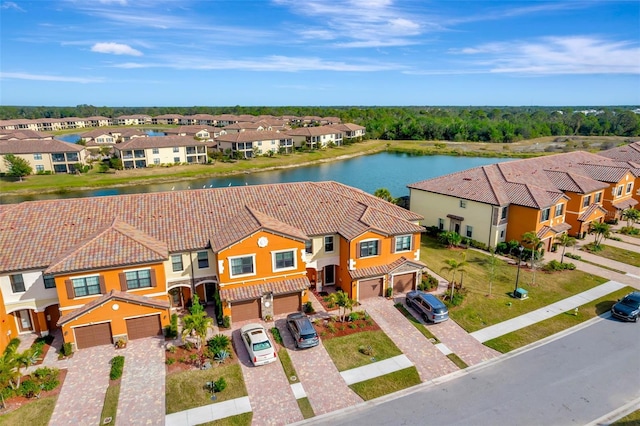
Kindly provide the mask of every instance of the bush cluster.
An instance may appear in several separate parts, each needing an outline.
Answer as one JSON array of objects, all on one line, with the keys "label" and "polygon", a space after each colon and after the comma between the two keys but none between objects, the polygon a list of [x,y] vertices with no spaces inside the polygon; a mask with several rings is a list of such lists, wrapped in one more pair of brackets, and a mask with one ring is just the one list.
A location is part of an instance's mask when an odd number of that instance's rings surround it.
[{"label": "bush cluster", "polygon": [[418,284],[417,289],[421,291],[429,291],[437,288],[439,283],[438,284],[438,279],[431,275],[424,273],[420,284]]},{"label": "bush cluster", "polygon": [[178,315],[174,313],[171,317],[171,320],[170,325],[165,326],[165,336],[168,338],[176,338],[178,335]]},{"label": "bush cluster", "polygon": [[123,372],[124,362],[125,359],[124,356],[117,356],[111,359],[111,367],[110,374],[109,376],[111,380],[116,380],[120,378],[121,378]]},{"label": "bush cluster", "polygon": [[576,268],[575,264],[571,263],[561,263],[556,260],[552,260],[546,264],[543,268],[543,270],[548,271],[554,271],[571,270],[575,270]]}]

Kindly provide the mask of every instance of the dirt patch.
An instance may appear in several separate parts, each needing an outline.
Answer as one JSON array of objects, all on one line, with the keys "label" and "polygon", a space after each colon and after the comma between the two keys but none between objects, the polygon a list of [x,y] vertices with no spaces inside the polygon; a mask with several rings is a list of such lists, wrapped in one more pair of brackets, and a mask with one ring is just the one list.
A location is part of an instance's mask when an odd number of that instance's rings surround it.
[{"label": "dirt patch", "polygon": [[381,329],[371,318],[351,320],[340,322],[339,318],[331,317],[330,319],[318,320],[314,321],[314,326],[318,334],[323,340],[350,335],[356,333],[367,331],[376,331]]},{"label": "dirt patch", "polygon": [[[25,405],[38,400],[38,399],[53,396],[57,396],[60,392],[67,374],[67,369],[60,369],[58,379],[60,383],[56,388],[50,391],[42,391],[38,397],[39,398],[26,398],[21,396],[17,396],[9,398],[5,400],[5,408],[0,410],[0,415],[6,414],[19,408]],[[28,374],[27,376],[23,376],[22,381],[29,379],[30,377]]]}]

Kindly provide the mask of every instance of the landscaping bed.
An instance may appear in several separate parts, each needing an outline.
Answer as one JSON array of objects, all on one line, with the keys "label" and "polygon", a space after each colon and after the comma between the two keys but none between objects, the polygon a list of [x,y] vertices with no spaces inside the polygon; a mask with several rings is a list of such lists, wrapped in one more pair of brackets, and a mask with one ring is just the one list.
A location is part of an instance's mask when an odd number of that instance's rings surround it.
[{"label": "landscaping bed", "polygon": [[[37,398],[29,398],[22,396],[13,396],[4,400],[5,408],[0,410],[0,425],[19,425],[23,424],[36,425],[40,424],[47,425],[55,407],[55,403],[63,385],[67,373],[67,369],[61,369],[58,374],[57,379],[59,383],[54,389],[47,391],[43,390]],[[21,382],[30,379],[31,376],[27,375],[22,377]]]},{"label": "landscaping bed", "polygon": [[324,342],[333,338],[347,336],[351,335],[355,333],[375,331],[379,331],[380,327],[368,315],[355,312],[354,311],[348,321],[342,322],[336,317],[332,317],[329,319],[320,319],[313,322],[315,329]]}]

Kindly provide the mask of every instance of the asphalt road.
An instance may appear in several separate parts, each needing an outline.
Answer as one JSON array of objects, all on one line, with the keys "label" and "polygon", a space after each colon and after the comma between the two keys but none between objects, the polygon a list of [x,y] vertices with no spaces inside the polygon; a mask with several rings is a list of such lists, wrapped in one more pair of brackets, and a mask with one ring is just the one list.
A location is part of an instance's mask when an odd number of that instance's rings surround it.
[{"label": "asphalt road", "polygon": [[356,409],[317,419],[313,424],[350,425],[541,425],[585,425],[640,397],[640,324],[624,323],[611,319],[603,319],[583,329],[536,348],[474,370],[453,380],[423,388],[416,392],[374,405],[362,405]]}]

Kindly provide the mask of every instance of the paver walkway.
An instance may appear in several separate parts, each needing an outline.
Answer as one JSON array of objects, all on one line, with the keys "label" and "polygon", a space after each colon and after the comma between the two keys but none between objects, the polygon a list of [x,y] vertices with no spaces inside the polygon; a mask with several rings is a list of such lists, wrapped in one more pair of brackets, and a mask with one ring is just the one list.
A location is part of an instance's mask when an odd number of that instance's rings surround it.
[{"label": "paver walkway", "polygon": [[395,308],[393,302],[384,298],[378,297],[361,301],[362,306],[386,334],[416,367],[422,381],[427,381],[457,371],[458,367],[430,342],[413,326],[407,320],[402,313]]},{"label": "paver walkway", "polygon": [[119,350],[118,354],[125,356],[125,362],[121,384],[116,420],[119,425],[163,425],[165,421],[165,377],[166,376],[164,338],[150,337],[130,341],[125,349]]},{"label": "paver walkway", "polygon": [[276,323],[293,364],[299,381],[303,388],[316,415],[322,414],[352,406],[363,401],[360,397],[348,387],[322,343],[315,347],[299,350],[295,348],[294,340],[283,319],[279,319]]},{"label": "paver walkway", "polygon": [[470,334],[480,342],[484,342],[522,328],[574,309],[580,306],[611,293],[626,286],[624,284],[614,281],[610,281],[599,286],[536,310],[497,324],[482,329]]},{"label": "paver walkway", "polygon": [[66,377],[59,395],[49,424],[57,426],[95,426],[99,424],[105,395],[109,382],[110,360],[117,354],[115,349],[109,345],[83,349],[75,353],[68,363],[68,369]]},{"label": "paver walkway", "polygon": [[241,365],[250,403],[253,410],[253,424],[260,425],[283,425],[303,420],[298,404],[279,360],[269,364],[257,367],[252,365],[240,334],[240,329],[235,329],[232,334],[234,347]]}]

